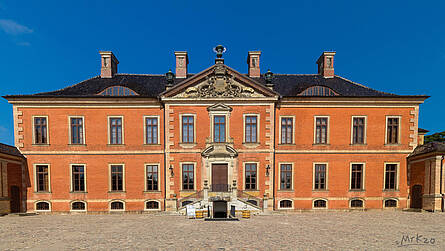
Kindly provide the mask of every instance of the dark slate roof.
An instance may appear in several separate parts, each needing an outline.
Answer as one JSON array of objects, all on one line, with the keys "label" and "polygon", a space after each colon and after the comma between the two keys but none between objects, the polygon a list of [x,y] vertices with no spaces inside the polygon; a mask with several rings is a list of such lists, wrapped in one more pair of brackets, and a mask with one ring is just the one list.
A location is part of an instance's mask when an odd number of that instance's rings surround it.
[{"label": "dark slate roof", "polygon": [[418,132],[420,133],[424,133],[425,134],[429,132],[430,131],[422,128],[418,128]]},{"label": "dark slate roof", "polygon": [[[139,94],[139,97],[149,97],[154,98],[164,91],[167,82],[164,75],[134,74],[117,74],[112,78],[103,78],[97,76],[73,85],[59,90],[28,95],[11,95],[5,96],[5,98],[12,97],[110,97],[108,96],[98,96],[96,95],[108,87],[117,85],[127,87]],[[275,85],[273,90],[277,92],[283,97],[294,97],[309,87],[314,86],[324,86],[330,88],[340,96],[355,97],[407,97],[378,91],[338,76],[331,78],[325,78],[317,74],[275,74],[272,83]],[[264,74],[259,78],[252,78],[259,83],[265,85]],[[184,81],[184,79],[175,79],[174,85]],[[189,74],[188,79],[195,74]]]},{"label": "dark slate roof", "polygon": [[0,153],[6,154],[19,157],[25,158],[17,148],[13,146],[8,145],[1,143],[0,144]]},{"label": "dark slate roof", "polygon": [[445,153],[445,143],[437,142],[431,142],[426,144],[417,146],[414,150],[408,157],[411,157],[420,155],[434,152]]}]

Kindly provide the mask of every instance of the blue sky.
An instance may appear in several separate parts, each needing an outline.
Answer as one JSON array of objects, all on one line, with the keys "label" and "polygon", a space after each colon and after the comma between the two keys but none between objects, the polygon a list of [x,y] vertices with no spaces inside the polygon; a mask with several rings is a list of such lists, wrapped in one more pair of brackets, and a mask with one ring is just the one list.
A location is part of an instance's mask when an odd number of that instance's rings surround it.
[{"label": "blue sky", "polygon": [[[445,100],[443,75],[445,58],[445,1],[389,1],[175,1],[120,1],[116,0],[100,1],[85,0],[69,1],[32,1],[0,0],[0,94],[28,94],[59,89],[100,74],[98,50],[112,50],[120,61],[119,73],[149,73],[162,74],[174,67],[174,50],[185,50],[189,52],[189,72],[199,72],[213,63],[214,55],[212,48],[218,44],[226,45],[225,63],[241,72],[247,72],[246,56],[248,50],[262,50],[261,67],[263,72],[269,68],[276,73],[316,73],[315,61],[323,50],[336,50],[335,69],[337,74],[375,89],[398,94],[417,95],[423,94],[433,96],[421,105],[419,126],[434,132],[445,130],[443,111]],[[0,142],[13,144],[12,107],[3,98],[0,102]]]}]

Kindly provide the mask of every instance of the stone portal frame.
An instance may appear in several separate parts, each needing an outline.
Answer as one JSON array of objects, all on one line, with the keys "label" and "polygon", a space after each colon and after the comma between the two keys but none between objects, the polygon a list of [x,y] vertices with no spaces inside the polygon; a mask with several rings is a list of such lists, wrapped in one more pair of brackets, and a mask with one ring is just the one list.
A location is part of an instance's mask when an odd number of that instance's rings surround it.
[{"label": "stone portal frame", "polygon": [[[382,186],[383,191],[399,191],[399,187],[400,173],[400,162],[384,162],[383,175],[383,188]],[[396,171],[396,185],[395,189],[385,189],[386,173],[386,165],[389,164],[395,164],[397,166]]]},{"label": "stone portal frame", "polygon": [[[211,187],[212,181],[212,164],[227,164],[228,166],[228,184],[230,188],[231,186],[231,180],[238,180],[237,178],[237,174],[236,170],[238,170],[236,161],[234,158],[228,157],[211,157],[207,158],[203,158],[203,166],[205,166],[206,170],[202,170],[202,173],[206,173],[207,174],[208,182],[209,187]],[[203,175],[203,178],[202,183],[204,179],[205,179]]]},{"label": "stone portal frame", "polygon": [[[351,132],[350,130],[351,138],[351,142],[350,140],[351,145],[366,145],[367,143],[367,126],[368,120],[367,115],[354,115],[352,116],[351,117]],[[363,140],[363,144],[355,143],[353,141],[353,137],[354,119],[357,118],[364,118],[364,130],[363,135],[364,139]]]},{"label": "stone portal frame", "polygon": [[[68,116],[68,145],[85,145],[86,139],[85,124],[85,120],[84,116],[78,115],[74,116]],[[71,140],[72,138],[72,130],[71,119],[74,118],[78,118],[82,119],[82,141],[80,144],[74,143],[73,144]]]}]

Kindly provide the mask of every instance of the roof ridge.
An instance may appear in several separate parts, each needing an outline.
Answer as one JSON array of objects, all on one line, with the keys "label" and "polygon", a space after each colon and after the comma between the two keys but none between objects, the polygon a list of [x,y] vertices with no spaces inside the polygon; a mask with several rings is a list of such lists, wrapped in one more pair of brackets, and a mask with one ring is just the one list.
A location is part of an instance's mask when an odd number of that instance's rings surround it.
[{"label": "roof ridge", "polygon": [[337,75],[334,76],[337,77],[346,81],[350,82],[350,83],[367,89],[378,92],[384,94],[399,96],[399,95],[392,93],[380,91],[369,87],[359,83],[353,81],[344,77]]},{"label": "roof ridge", "polygon": [[115,75],[129,76],[133,75],[138,76],[164,76],[164,74],[144,74],[128,73],[116,73]]}]

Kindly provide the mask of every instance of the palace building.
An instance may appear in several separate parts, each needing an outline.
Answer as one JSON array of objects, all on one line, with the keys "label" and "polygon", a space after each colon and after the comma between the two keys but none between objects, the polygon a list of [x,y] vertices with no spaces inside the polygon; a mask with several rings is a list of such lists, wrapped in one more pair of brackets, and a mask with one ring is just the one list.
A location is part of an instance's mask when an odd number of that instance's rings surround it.
[{"label": "palace building", "polygon": [[318,74],[274,74],[270,71],[260,72],[261,51],[249,51],[247,57],[248,73],[244,74],[226,65],[223,58],[224,47],[216,46],[217,57],[208,68],[194,75],[188,72],[188,52],[175,51],[176,69],[163,75],[118,73],[119,62],[113,53],[108,51],[100,51],[101,67],[100,75],[56,91],[26,95],[9,95],[5,97],[13,106],[15,145],[26,158],[24,185],[20,187],[27,196],[21,211],[36,212],[183,211],[186,206],[209,210],[214,217],[226,217],[230,210],[272,211],[333,209],[338,210],[361,209],[409,208],[411,201],[407,157],[417,146],[423,134],[418,131],[419,106],[428,96],[399,95],[378,91],[334,74],[334,52],[323,52],[317,61]]}]

